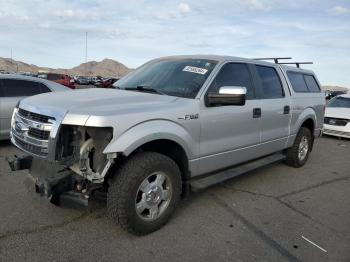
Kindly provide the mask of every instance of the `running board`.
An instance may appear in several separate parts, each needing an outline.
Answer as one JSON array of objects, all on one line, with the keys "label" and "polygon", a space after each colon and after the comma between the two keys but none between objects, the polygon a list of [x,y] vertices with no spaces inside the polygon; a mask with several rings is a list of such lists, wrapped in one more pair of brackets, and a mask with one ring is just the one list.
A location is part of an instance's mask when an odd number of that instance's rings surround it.
[{"label": "running board", "polygon": [[281,153],[275,153],[277,154],[270,155],[266,157],[246,163],[224,171],[202,178],[191,181],[190,180],[191,190],[195,192],[199,191],[216,184],[223,182],[232,178],[248,172],[252,171],[256,169],[279,161],[285,159],[285,155]]}]

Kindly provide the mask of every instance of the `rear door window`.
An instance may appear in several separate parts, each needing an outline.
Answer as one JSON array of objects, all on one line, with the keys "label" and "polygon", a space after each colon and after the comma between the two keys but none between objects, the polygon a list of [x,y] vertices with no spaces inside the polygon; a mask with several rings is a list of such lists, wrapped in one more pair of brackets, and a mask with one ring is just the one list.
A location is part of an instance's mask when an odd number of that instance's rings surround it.
[{"label": "rear door window", "polygon": [[279,76],[275,68],[271,67],[265,66],[256,65],[257,74],[260,79],[262,91],[262,98],[266,99],[275,98],[280,98],[284,97],[284,93],[282,84]]},{"label": "rear door window", "polygon": [[31,96],[42,93],[42,91],[49,92],[50,90],[45,86],[42,87],[39,83],[32,81],[23,80],[11,79],[4,79],[2,80],[3,92],[3,96],[6,97],[14,97]]}]

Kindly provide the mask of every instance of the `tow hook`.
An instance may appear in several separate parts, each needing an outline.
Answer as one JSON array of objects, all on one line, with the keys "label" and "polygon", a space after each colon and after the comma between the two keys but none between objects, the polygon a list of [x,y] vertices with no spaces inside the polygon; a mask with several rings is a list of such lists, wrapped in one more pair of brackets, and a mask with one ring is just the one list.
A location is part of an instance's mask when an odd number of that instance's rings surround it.
[{"label": "tow hook", "polygon": [[7,161],[12,171],[16,171],[20,170],[29,169],[31,166],[33,157],[28,155],[19,157],[16,155],[15,154],[13,159],[6,158]]}]

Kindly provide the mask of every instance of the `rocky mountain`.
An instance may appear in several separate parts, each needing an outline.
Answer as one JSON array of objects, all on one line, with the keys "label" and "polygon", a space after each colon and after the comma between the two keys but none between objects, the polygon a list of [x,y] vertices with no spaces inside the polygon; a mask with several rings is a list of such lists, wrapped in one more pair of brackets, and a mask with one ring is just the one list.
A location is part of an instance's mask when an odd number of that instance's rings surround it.
[{"label": "rocky mountain", "polygon": [[322,86],[322,90],[327,91],[325,90],[334,91],[342,91],[349,92],[349,89],[345,87],[335,86],[328,85],[326,86]]},{"label": "rocky mountain", "polygon": [[20,61],[12,60],[8,58],[0,58],[0,70],[6,71],[19,72],[28,72],[37,74],[40,71],[49,72],[62,73],[67,74],[72,76],[79,75],[98,76],[96,75],[105,76],[109,76],[120,77],[125,75],[132,70],[123,64],[117,61],[110,59],[105,59],[99,62],[95,61],[90,61],[86,63],[83,63],[75,67],[69,69],[59,68],[57,69],[45,67],[39,67],[35,65],[25,63]]}]

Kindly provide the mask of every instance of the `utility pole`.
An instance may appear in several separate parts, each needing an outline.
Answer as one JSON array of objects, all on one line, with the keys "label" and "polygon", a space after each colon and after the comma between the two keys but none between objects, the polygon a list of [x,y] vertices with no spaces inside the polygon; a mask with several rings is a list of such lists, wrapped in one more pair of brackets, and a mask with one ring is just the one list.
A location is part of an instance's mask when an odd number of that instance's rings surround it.
[{"label": "utility pole", "polygon": [[13,70],[13,64],[14,66],[13,59],[13,51],[11,47],[11,66]]},{"label": "utility pole", "polygon": [[87,42],[88,32],[86,32],[85,43],[85,76],[87,76]]},{"label": "utility pole", "polygon": [[18,63],[14,63],[13,56],[13,51],[11,47],[11,62],[12,70],[16,71],[18,74]]}]

